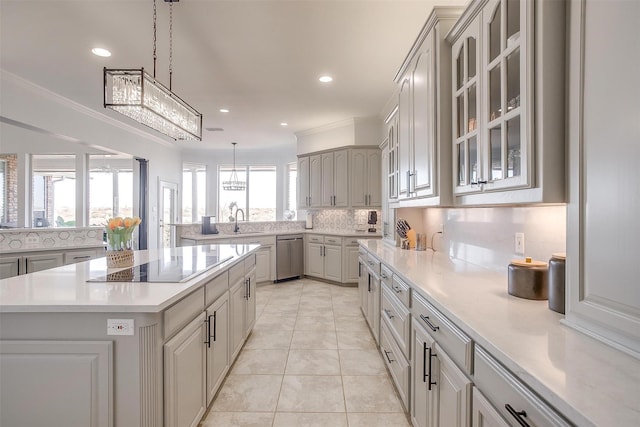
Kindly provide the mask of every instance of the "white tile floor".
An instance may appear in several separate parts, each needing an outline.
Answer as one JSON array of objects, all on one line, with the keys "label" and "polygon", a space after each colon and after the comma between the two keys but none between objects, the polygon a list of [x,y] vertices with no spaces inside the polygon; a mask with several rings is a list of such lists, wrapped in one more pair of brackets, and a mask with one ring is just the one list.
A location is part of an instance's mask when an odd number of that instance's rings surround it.
[{"label": "white tile floor", "polygon": [[202,423],[202,427],[252,426],[259,427],[379,427],[409,427],[405,414],[361,312],[356,288],[347,288],[306,279],[271,285],[259,286],[256,292],[258,320],[252,333]]}]

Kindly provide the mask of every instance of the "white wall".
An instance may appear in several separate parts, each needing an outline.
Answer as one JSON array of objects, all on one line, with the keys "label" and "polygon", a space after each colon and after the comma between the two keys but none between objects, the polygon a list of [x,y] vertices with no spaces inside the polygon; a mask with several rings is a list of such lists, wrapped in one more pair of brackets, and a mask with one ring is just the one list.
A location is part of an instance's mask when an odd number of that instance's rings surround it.
[{"label": "white wall", "polygon": [[383,140],[379,137],[382,133],[382,123],[380,119],[376,117],[368,118],[354,118],[299,132],[296,133],[297,141],[297,154],[300,155],[325,150],[347,146],[356,145],[373,145],[378,146]]},{"label": "white wall", "polygon": [[113,118],[103,112],[90,109],[12,74],[0,70],[0,85],[2,89],[0,100],[0,153],[17,153],[20,157],[30,153],[72,153],[79,154],[106,151],[124,153],[149,160],[149,200],[150,214],[148,226],[149,234],[149,247],[157,247],[158,219],[152,208],[158,204],[158,178],[178,183],[181,179],[181,157],[178,150],[168,141],[127,124],[128,119],[123,116],[121,121]]}]

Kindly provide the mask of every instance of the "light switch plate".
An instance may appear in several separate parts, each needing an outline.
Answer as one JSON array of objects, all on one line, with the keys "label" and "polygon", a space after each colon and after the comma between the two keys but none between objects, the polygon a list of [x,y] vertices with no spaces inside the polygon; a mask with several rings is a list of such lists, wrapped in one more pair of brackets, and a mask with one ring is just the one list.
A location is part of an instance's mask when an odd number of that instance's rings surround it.
[{"label": "light switch plate", "polygon": [[515,233],[515,247],[514,249],[516,254],[524,255],[525,251],[525,240],[524,233]]},{"label": "light switch plate", "polygon": [[134,335],[134,319],[107,319],[107,335]]}]

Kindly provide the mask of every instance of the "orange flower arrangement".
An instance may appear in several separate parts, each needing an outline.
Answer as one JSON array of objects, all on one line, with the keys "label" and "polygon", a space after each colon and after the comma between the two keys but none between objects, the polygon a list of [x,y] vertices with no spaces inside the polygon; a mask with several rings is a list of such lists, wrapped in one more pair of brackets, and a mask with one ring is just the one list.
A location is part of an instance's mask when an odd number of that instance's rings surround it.
[{"label": "orange flower arrangement", "polygon": [[133,248],[133,233],[136,227],[141,223],[141,219],[137,216],[132,218],[130,217],[123,218],[119,217],[109,219],[106,227],[108,250],[124,250]]}]

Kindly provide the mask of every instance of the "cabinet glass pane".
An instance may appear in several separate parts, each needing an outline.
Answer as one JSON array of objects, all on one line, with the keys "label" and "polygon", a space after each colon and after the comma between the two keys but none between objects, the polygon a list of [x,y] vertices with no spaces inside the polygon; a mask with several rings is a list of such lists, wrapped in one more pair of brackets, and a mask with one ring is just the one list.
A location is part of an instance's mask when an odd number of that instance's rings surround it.
[{"label": "cabinet glass pane", "polygon": [[492,181],[499,180],[503,178],[502,167],[502,158],[501,127],[497,125],[497,127],[490,129],[490,175],[489,180]]},{"label": "cabinet glass pane", "polygon": [[463,136],[465,132],[464,127],[464,96],[462,93],[461,95],[457,97],[457,116],[458,120],[457,131],[457,137],[459,137]]},{"label": "cabinet glass pane", "polygon": [[476,73],[476,39],[472,37],[467,37],[467,67],[468,65],[467,74],[469,79],[475,77]]},{"label": "cabinet glass pane", "polygon": [[500,65],[498,64],[490,71],[489,76],[489,121],[493,120],[501,116],[502,109],[501,108],[501,80]]},{"label": "cabinet glass pane", "polygon": [[496,9],[489,25],[489,54],[490,62],[496,58],[499,54],[501,50],[500,42],[501,24],[501,7],[499,4]]},{"label": "cabinet glass pane", "polygon": [[458,169],[458,185],[462,185],[466,184],[466,162],[465,143],[463,142],[457,145]]},{"label": "cabinet glass pane", "polygon": [[521,139],[520,116],[517,116],[511,119],[506,122],[507,130],[507,176],[512,177],[521,176]]},{"label": "cabinet glass pane", "polygon": [[507,0],[506,8],[507,12],[507,47],[510,46],[518,40],[520,32],[520,0]]},{"label": "cabinet glass pane", "polygon": [[459,89],[461,88],[464,82],[464,62],[463,47],[461,47],[458,53],[456,61],[456,81],[457,83],[456,88]]},{"label": "cabinet glass pane", "polygon": [[469,145],[470,181],[472,183],[478,183],[478,157],[477,140],[475,136],[470,138],[468,144]]},{"label": "cabinet glass pane", "polygon": [[476,84],[469,86],[468,93],[468,132],[474,131],[477,127],[477,118],[476,111],[477,111],[476,107],[477,103],[476,96]]},{"label": "cabinet glass pane", "polygon": [[507,112],[519,107],[520,105],[520,60],[519,49],[517,49],[507,57],[507,65],[506,63],[507,71]]}]

